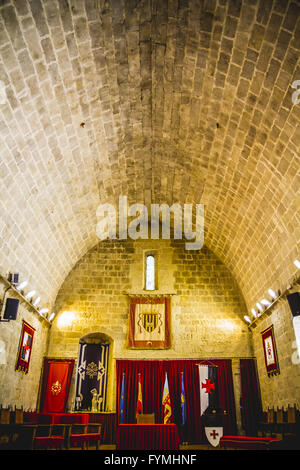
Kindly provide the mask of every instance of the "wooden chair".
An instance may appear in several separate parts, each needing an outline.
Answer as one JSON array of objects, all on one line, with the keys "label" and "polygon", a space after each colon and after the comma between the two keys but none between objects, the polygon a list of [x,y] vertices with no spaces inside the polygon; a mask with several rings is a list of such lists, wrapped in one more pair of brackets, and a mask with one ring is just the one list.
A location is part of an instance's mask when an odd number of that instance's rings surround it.
[{"label": "wooden chair", "polygon": [[33,450],[35,436],[36,434],[36,430],[37,426],[35,425],[19,424],[21,425],[17,425],[18,431],[16,437],[16,439],[12,446],[14,450]]},{"label": "wooden chair", "polygon": [[273,437],[275,433],[275,413],[273,408],[268,408],[267,413],[267,420],[266,433],[266,437]]},{"label": "wooden chair", "polygon": [[276,412],[276,419],[275,436],[276,438],[281,439],[284,437],[284,409],[282,408],[278,408]]},{"label": "wooden chair", "polygon": [[266,412],[262,412],[261,416],[258,423],[258,429],[257,433],[259,437],[263,437],[266,435],[267,423],[267,414]]},{"label": "wooden chair", "polygon": [[102,436],[102,424],[96,423],[92,423],[87,425],[87,431],[86,444],[87,450],[89,447],[89,443],[95,443],[96,448],[98,451]]},{"label": "wooden chair", "polygon": [[289,404],[287,411],[287,422],[290,423],[296,423],[296,409],[295,404],[292,408]]},{"label": "wooden chair", "polygon": [[36,426],[36,431],[34,437],[33,449],[62,449],[65,445],[65,440],[66,436],[65,431],[66,425],[56,424],[52,425],[48,424],[40,424]]},{"label": "wooden chair", "polygon": [[80,445],[81,449],[88,449],[90,443],[95,443],[96,449],[98,449],[102,438],[102,424],[96,423],[84,424],[74,423],[71,424],[68,438],[68,448],[77,447]]},{"label": "wooden chair", "polygon": [[24,418],[24,413],[23,409],[15,409],[14,414],[14,423],[17,424],[23,424]]},{"label": "wooden chair", "polygon": [[48,449],[50,448],[51,440],[51,425],[49,424],[38,424],[36,428],[36,430],[35,434],[33,438],[33,446],[32,446],[34,450],[41,449]]},{"label": "wooden chair", "polygon": [[70,430],[68,438],[68,448],[81,446],[81,450],[85,448],[87,443],[87,424],[82,424],[74,423],[72,424],[71,425]]},{"label": "wooden chair", "polygon": [[0,412],[0,423],[3,424],[10,424],[10,416],[11,412],[9,408],[2,408]]},{"label": "wooden chair", "polygon": [[67,446],[67,438],[66,429],[70,427],[69,426],[64,424],[53,424],[51,425],[50,440],[50,447],[52,448],[59,449],[66,448]]},{"label": "wooden chair", "polygon": [[155,424],[155,414],[153,413],[151,414],[139,414],[136,416],[137,420],[137,424]]},{"label": "wooden chair", "polygon": [[287,411],[287,422],[285,426],[285,436],[290,437],[295,436],[296,434],[296,428],[297,416],[295,404],[292,408],[289,404],[288,406]]}]

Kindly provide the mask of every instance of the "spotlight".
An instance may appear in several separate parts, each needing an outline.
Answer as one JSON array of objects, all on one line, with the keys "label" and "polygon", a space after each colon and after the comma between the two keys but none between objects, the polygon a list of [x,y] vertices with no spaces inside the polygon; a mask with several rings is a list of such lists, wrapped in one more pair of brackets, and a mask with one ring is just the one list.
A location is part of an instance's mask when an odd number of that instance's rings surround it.
[{"label": "spotlight", "polygon": [[16,285],[16,289],[21,291],[23,288],[27,286],[28,282],[27,281],[24,281],[20,282],[20,283]]},{"label": "spotlight", "polygon": [[262,305],[258,302],[257,301],[256,305],[258,309],[259,309],[262,313],[264,309],[263,309]]},{"label": "spotlight", "polygon": [[271,304],[271,302],[270,301],[266,299],[262,299],[261,302],[262,304],[266,306],[270,306]]},{"label": "spotlight", "polygon": [[35,295],[35,290],[31,290],[33,291],[28,292],[25,297],[28,301],[29,300]]},{"label": "spotlight", "polygon": [[38,313],[43,314],[48,313],[49,310],[46,308],[44,308],[38,311],[40,312]]},{"label": "spotlight", "polygon": [[52,312],[49,318],[49,322],[51,322],[54,318],[55,317],[55,313],[53,312]]},{"label": "spotlight", "polygon": [[250,323],[251,321],[248,315],[245,315],[244,318],[246,322]]},{"label": "spotlight", "polygon": [[300,269],[300,262],[297,258],[294,262],[295,266],[299,269]]},{"label": "spotlight", "polygon": [[268,289],[268,292],[270,296],[274,299],[276,299],[277,295],[275,291],[272,289]]},{"label": "spotlight", "polygon": [[37,306],[40,301],[40,297],[37,297],[34,301],[33,303],[32,301],[32,304],[35,308]]},{"label": "spotlight", "polygon": [[257,317],[257,313],[255,309],[253,308],[252,307],[251,311],[254,317],[256,318]]}]

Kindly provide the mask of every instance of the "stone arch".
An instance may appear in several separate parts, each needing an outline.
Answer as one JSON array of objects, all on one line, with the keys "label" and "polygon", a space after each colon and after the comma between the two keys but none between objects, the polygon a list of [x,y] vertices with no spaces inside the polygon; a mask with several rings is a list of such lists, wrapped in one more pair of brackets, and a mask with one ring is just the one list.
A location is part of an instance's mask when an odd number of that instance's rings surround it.
[{"label": "stone arch", "polygon": [[[114,373],[113,368],[113,353],[114,341],[112,337],[103,332],[91,332],[79,338],[78,347],[77,365],[76,372],[74,396],[74,406],[76,410],[80,405],[77,397],[81,396],[83,400],[83,406],[82,411],[96,411],[93,406],[97,406],[97,411],[104,412],[112,409],[112,398],[113,379]],[[99,345],[100,349],[95,357],[95,362],[89,363],[84,356],[84,350],[88,348],[88,345]],[[90,393],[93,388],[96,388],[100,400],[97,405],[92,403],[92,397]],[[82,395],[81,385],[85,382],[84,392],[87,396]],[[89,378],[93,381],[88,388]],[[86,406],[86,403],[91,403],[92,407]],[[92,370],[91,365],[94,367]]]}]

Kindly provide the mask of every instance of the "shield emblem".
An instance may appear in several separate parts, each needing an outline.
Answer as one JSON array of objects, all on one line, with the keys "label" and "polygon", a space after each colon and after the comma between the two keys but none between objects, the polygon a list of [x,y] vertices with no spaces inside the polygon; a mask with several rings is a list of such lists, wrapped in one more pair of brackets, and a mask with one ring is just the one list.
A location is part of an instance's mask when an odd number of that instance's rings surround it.
[{"label": "shield emblem", "polygon": [[142,323],[143,327],[148,333],[152,333],[155,329],[157,327],[158,321],[158,313],[143,313],[142,316]]},{"label": "shield emblem", "polygon": [[215,447],[219,445],[220,440],[223,435],[223,427],[205,427],[205,433],[208,440],[211,445]]}]

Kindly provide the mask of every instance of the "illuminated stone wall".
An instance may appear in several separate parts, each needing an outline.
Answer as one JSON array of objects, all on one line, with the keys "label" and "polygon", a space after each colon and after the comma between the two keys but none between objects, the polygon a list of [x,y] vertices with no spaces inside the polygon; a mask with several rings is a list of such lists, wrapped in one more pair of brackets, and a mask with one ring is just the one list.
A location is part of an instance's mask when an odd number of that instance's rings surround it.
[{"label": "illuminated stone wall", "polygon": [[[265,314],[257,321],[257,325],[253,331],[253,342],[255,355],[257,358],[257,364],[260,382],[263,410],[274,407],[284,407],[296,405],[300,408],[300,362],[298,353],[296,348],[292,314],[286,299],[281,299],[274,307],[269,315]],[[272,324],[274,328],[274,334],[280,371],[279,375],[268,377],[266,369],[261,334],[262,331],[271,326]]]},{"label": "illuminated stone wall", "polygon": [[[73,357],[77,359],[79,339],[85,335],[97,332],[104,333],[113,339],[113,358],[153,358],[195,358],[246,357],[253,356],[250,333],[243,319],[245,312],[245,305],[238,287],[228,270],[209,249],[203,248],[199,253],[185,250],[184,241],[155,240],[133,241],[113,241],[109,240],[100,243],[86,254],[76,265],[64,282],[57,297],[55,309],[58,313],[52,325],[48,354],[52,357]],[[144,294],[144,254],[150,250],[156,251],[158,287],[154,294],[171,295],[171,348],[167,350],[133,350],[128,348],[128,336],[130,295]],[[114,407],[114,390],[111,390],[111,406]]]},{"label": "illuminated stone wall", "polygon": [[[46,354],[49,325],[31,308],[24,302],[20,302],[17,317],[17,319],[6,323],[0,323],[0,402],[1,407],[13,406],[35,410],[37,404],[43,357]],[[35,329],[28,373],[15,370],[22,328],[23,319]],[[3,292],[8,287],[0,282],[0,297],[3,298]],[[9,290],[6,297],[17,297]]]}]

